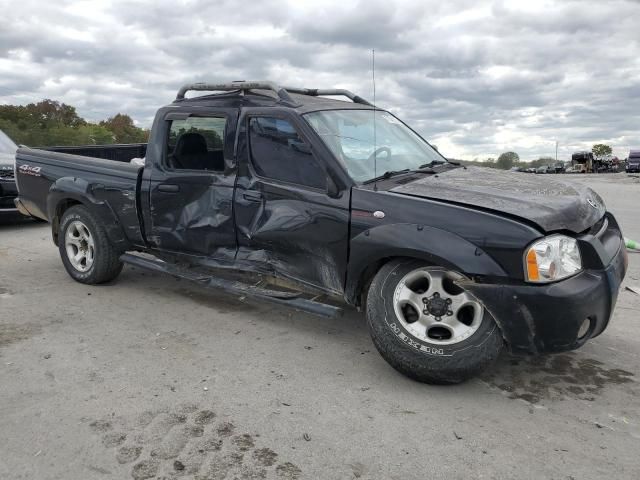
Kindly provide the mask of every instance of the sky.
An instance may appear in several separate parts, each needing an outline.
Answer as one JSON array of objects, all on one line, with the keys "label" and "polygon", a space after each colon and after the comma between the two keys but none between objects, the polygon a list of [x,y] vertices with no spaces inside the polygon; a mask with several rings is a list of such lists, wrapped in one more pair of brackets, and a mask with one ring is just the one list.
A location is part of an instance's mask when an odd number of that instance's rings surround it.
[{"label": "sky", "polygon": [[71,104],[88,120],[102,120],[119,112],[131,115],[140,127],[150,127],[156,109],[172,101],[180,85],[197,81],[270,80],[283,84],[313,88],[346,88],[372,100],[372,52],[375,48],[376,104],[403,118],[448,157],[467,159],[494,157],[505,151],[516,151],[524,161],[554,155],[557,141],[559,159],[569,159],[572,151],[588,149],[597,142],[612,145],[615,155],[625,159],[630,148],[640,148],[640,0],[517,1],[443,0],[280,1],[184,0],[162,1],[65,1],[0,0],[0,104],[24,104],[48,98]]}]

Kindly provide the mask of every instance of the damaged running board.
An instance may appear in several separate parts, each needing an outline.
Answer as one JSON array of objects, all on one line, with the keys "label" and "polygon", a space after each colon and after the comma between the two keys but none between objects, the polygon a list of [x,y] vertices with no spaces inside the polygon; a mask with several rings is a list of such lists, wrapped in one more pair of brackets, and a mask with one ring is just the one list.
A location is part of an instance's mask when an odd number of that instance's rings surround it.
[{"label": "damaged running board", "polygon": [[308,298],[304,298],[302,292],[284,291],[274,290],[251,285],[235,280],[231,280],[189,271],[180,267],[157,259],[145,257],[133,254],[126,253],[120,256],[121,261],[130,265],[149,270],[170,275],[177,278],[185,279],[203,286],[227,293],[249,297],[268,302],[289,307],[319,316],[331,318],[340,317],[343,313],[343,309],[337,306],[319,302]]}]

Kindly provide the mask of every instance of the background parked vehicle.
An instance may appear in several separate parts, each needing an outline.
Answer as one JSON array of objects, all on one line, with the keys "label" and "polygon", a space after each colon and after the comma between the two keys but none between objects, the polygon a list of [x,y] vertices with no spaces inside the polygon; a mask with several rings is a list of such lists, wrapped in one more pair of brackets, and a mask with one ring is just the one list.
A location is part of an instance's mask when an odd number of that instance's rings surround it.
[{"label": "background parked vehicle", "polygon": [[15,154],[18,147],[5,133],[0,130],[0,215],[3,219],[12,218],[19,215],[13,200],[17,197],[17,190],[14,171],[15,169]]},{"label": "background parked vehicle", "polygon": [[640,173],[640,150],[631,150],[628,157],[625,169],[626,173]]},{"label": "background parked vehicle", "polygon": [[570,171],[568,168],[567,171],[569,173],[587,173],[587,171],[586,164],[582,163],[575,163],[570,167]]},{"label": "background parked vehicle", "polygon": [[575,167],[577,165],[581,165],[584,167],[578,167],[578,173],[589,173],[593,171],[594,154],[590,151],[579,151],[572,154],[572,163]]}]

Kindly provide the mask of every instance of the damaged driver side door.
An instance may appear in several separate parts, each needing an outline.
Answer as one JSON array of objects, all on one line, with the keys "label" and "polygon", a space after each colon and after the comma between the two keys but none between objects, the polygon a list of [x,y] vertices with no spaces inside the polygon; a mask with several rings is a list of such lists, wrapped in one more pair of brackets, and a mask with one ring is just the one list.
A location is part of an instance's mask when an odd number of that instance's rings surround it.
[{"label": "damaged driver side door", "polygon": [[307,139],[311,136],[303,122],[287,112],[274,113],[271,108],[267,113],[251,112],[240,118],[237,155],[239,168],[234,201],[238,244],[238,260],[260,265],[262,270],[335,294],[343,293],[347,256],[349,209],[348,190],[340,192],[331,178],[326,164]]}]

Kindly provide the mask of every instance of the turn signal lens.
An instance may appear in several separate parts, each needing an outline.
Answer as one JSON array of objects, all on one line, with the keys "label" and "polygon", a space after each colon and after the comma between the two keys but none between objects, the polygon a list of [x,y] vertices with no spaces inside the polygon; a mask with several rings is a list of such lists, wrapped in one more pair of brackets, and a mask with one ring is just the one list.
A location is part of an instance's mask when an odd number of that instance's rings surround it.
[{"label": "turn signal lens", "polygon": [[525,272],[526,280],[530,282],[542,283],[551,282],[566,278],[575,274],[582,269],[582,263],[579,249],[576,239],[562,235],[552,235],[539,240],[531,245],[525,253]]},{"label": "turn signal lens", "polygon": [[537,262],[537,258],[536,253],[534,249],[529,249],[527,255],[526,261],[527,267],[527,276],[529,281],[539,281],[539,272]]}]

